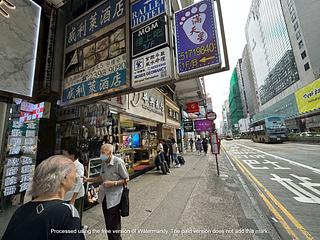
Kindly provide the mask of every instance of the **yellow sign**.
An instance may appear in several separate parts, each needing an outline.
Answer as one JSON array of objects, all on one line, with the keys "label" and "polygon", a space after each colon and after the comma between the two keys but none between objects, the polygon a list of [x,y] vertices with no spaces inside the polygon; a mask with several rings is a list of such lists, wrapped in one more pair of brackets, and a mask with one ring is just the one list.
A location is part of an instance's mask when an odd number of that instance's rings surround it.
[{"label": "yellow sign", "polygon": [[298,90],[295,94],[298,107],[299,113],[304,113],[312,111],[320,108],[320,79],[319,79],[317,80],[316,80],[310,84]]}]

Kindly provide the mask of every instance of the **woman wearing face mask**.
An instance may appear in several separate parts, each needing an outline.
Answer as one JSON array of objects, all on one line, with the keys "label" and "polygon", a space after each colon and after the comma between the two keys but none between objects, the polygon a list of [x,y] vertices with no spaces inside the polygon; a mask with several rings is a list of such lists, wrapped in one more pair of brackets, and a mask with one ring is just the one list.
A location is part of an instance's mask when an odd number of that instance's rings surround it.
[{"label": "woman wearing face mask", "polygon": [[102,170],[100,176],[91,178],[85,178],[84,176],[84,181],[88,182],[97,183],[101,183],[98,196],[98,202],[102,203],[102,207],[105,219],[106,229],[112,231],[108,231],[108,240],[121,240],[121,234],[114,230],[121,230],[121,218],[119,209],[119,205],[121,198],[123,188],[123,184],[127,184],[129,180],[129,175],[126,168],[123,160],[113,155],[113,146],[110,144],[104,144],[101,148],[100,153],[100,157],[102,161]]}]

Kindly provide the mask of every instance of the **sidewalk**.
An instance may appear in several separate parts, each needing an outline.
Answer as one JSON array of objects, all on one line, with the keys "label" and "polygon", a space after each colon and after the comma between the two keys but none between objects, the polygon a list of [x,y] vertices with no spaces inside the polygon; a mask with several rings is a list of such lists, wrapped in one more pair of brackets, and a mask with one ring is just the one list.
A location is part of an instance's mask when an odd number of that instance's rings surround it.
[{"label": "sidewalk", "polygon": [[[267,219],[258,211],[240,183],[238,174],[223,153],[219,156],[220,178],[216,173],[215,159],[213,155],[201,156],[190,152],[183,155],[187,163],[180,168],[171,168],[171,174],[163,175],[152,170],[134,179],[129,183],[130,193],[130,216],[122,219],[123,240],[129,240],[150,239],[154,240],[167,239],[195,240],[202,239],[278,239],[277,235]],[[89,226],[87,240],[98,240],[107,239],[106,234],[101,232],[105,227],[101,205],[97,205],[83,213],[83,223]]]}]

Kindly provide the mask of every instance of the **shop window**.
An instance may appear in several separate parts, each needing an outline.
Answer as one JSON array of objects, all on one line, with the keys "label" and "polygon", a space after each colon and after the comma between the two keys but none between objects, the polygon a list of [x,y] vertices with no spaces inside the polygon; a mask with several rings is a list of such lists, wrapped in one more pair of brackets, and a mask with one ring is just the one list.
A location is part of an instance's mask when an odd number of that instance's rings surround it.
[{"label": "shop window", "polygon": [[299,27],[299,25],[298,20],[294,25],[294,30],[296,31]]},{"label": "shop window", "polygon": [[310,70],[310,66],[308,62],[305,64],[304,63],[304,68],[306,72],[309,68]]},{"label": "shop window", "polygon": [[298,44],[299,45],[299,49],[301,49],[304,45],[303,40],[300,40]]},{"label": "shop window", "polygon": [[304,59],[307,55],[305,49],[301,54],[301,58]]}]

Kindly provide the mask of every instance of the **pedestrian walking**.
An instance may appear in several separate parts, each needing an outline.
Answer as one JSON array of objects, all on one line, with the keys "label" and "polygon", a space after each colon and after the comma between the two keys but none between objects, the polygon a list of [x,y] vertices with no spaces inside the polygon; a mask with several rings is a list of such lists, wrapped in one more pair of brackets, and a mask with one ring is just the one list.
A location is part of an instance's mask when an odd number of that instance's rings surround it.
[{"label": "pedestrian walking", "polygon": [[180,166],[180,165],[179,161],[177,157],[178,151],[178,146],[175,140],[175,139],[172,138],[172,152],[173,160],[175,163],[176,164],[175,167],[179,168]]},{"label": "pedestrian walking", "polygon": [[194,141],[191,137],[189,141],[191,152],[193,152],[193,147]]},{"label": "pedestrian walking", "polygon": [[108,240],[122,240],[120,231],[121,227],[120,202],[123,189],[123,185],[129,181],[129,175],[126,168],[123,160],[113,155],[113,146],[110,144],[104,144],[101,148],[100,153],[100,157],[102,161],[102,170],[100,176],[96,177],[88,178],[84,178],[85,181],[95,183],[100,183],[101,185],[99,189],[98,200],[99,203],[102,203],[102,208],[105,220],[106,228],[107,230]]},{"label": "pedestrian walking", "polygon": [[65,195],[74,185],[76,174],[76,168],[74,162],[62,155],[55,155],[43,161],[36,167],[32,181],[30,194],[33,198],[33,200],[23,205],[16,210],[11,219],[3,235],[2,240],[12,240],[16,239],[33,240],[49,240],[53,239],[60,240],[68,239],[81,240],[85,239],[81,229],[80,221],[78,212],[74,206],[63,201]]},{"label": "pedestrian walking", "polygon": [[207,138],[203,138],[202,143],[203,149],[206,156],[208,149],[208,142]]},{"label": "pedestrian walking", "polygon": [[203,145],[202,147],[202,141],[199,137],[196,142],[196,150],[198,153],[198,155],[201,155]]},{"label": "pedestrian walking", "polygon": [[162,142],[164,154],[165,161],[166,161],[169,168],[170,168],[170,164],[169,151],[169,147],[166,140],[164,139],[163,138]]},{"label": "pedestrian walking", "polygon": [[82,176],[84,176],[84,167],[82,163],[80,163],[79,159],[80,155],[79,151],[75,147],[64,150],[63,151],[63,155],[72,160],[76,167],[76,179],[73,188],[69,191],[66,194],[64,198],[65,201],[75,206],[76,209],[78,210],[80,219],[80,223],[82,223],[82,216],[84,199],[84,195],[85,191],[84,189]]},{"label": "pedestrian walking", "polygon": [[168,159],[169,157],[168,161],[173,163],[173,151],[172,146],[173,144],[172,139],[169,138],[167,141],[168,149]]}]

